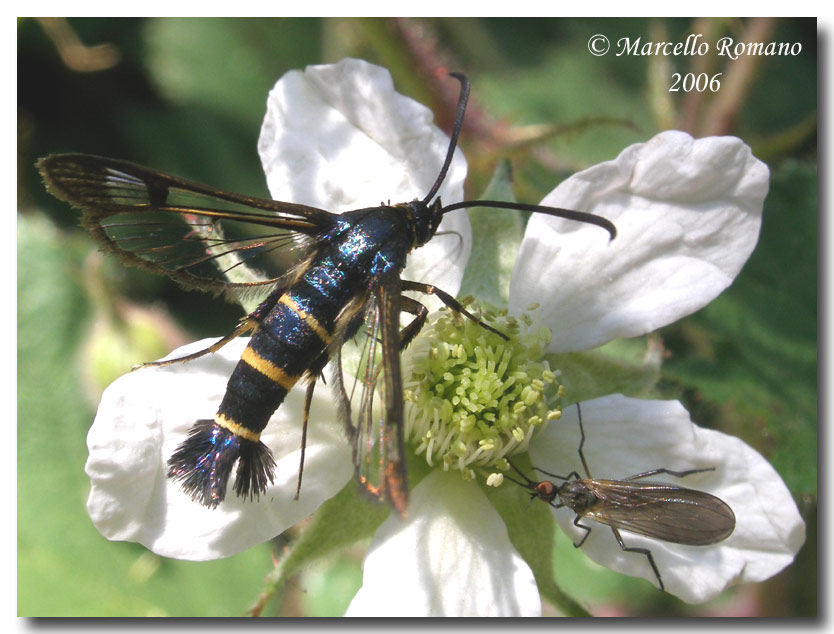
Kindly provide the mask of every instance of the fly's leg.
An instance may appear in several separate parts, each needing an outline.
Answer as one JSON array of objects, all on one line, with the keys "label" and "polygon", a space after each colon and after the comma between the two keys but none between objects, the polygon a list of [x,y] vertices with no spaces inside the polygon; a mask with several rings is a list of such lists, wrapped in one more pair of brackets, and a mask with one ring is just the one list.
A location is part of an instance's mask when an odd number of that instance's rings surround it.
[{"label": "fly's leg", "polygon": [[544,474],[549,477],[555,478],[563,481],[567,481],[572,478],[577,480],[581,479],[578,473],[575,471],[570,472],[566,477],[551,473],[537,467],[532,467],[532,469],[539,472]]},{"label": "fly's leg", "polygon": [[579,542],[575,542],[574,545],[575,548],[579,548],[583,545],[587,538],[590,534],[592,529],[589,527],[579,523],[580,519],[582,519],[582,515],[577,515],[572,523],[579,528],[583,529],[585,531],[585,535],[581,538]]},{"label": "fly's leg", "polygon": [[[594,479],[591,475],[583,452],[583,448],[585,440],[585,436],[580,407],[579,403],[576,403],[580,433],[580,441],[578,451],[587,479]],[[554,477],[564,481],[568,480],[572,477],[577,480],[581,479],[576,471],[569,473],[567,477],[564,477],[549,473],[536,467],[532,468],[551,477]],[[649,474],[640,474],[641,477]]]},{"label": "fly's leg", "polygon": [[655,563],[650,550],[642,548],[630,547],[626,547],[617,528],[611,527],[611,529],[619,545],[623,551],[642,554],[646,556],[656,577],[661,591],[665,591],[664,585],[662,581],[660,573]]},{"label": "fly's leg", "polygon": [[578,421],[581,437],[578,452],[587,478],[592,479],[583,451],[583,448],[585,440],[585,436],[580,405],[577,401],[576,405],[578,416]]},{"label": "fly's leg", "polygon": [[305,457],[309,415],[316,384],[320,376],[324,382],[324,378],[322,372],[328,360],[327,354],[322,354],[312,363],[311,367],[308,371],[309,381],[305,396],[302,418],[302,433],[300,451],[300,459],[296,493],[293,500],[298,500],[300,495]]},{"label": "fly's leg", "polygon": [[[708,468],[694,469],[683,471],[675,471],[663,468],[655,469],[624,478],[624,481],[631,481],[656,475],[665,474],[681,478],[692,474],[706,472],[715,470],[714,466]],[[581,438],[578,451],[588,479],[592,479],[583,451],[585,436],[582,419],[580,404],[576,403]]]},{"label": "fly's leg", "polygon": [[630,481],[661,474],[667,474],[676,477],[684,477],[692,474],[705,472],[714,471],[714,467],[707,468],[695,469],[684,471],[674,471],[663,468],[656,469],[638,474],[630,476],[624,479],[626,481]]}]

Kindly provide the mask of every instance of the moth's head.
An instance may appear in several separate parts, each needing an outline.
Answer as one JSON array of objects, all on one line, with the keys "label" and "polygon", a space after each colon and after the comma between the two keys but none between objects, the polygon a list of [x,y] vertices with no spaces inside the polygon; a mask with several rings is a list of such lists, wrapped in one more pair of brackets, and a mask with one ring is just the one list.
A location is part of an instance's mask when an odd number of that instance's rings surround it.
[{"label": "moth's head", "polygon": [[439,197],[429,206],[425,202],[417,200],[407,203],[407,205],[413,225],[414,239],[414,248],[422,246],[428,242],[435,234],[442,219],[442,204]]}]

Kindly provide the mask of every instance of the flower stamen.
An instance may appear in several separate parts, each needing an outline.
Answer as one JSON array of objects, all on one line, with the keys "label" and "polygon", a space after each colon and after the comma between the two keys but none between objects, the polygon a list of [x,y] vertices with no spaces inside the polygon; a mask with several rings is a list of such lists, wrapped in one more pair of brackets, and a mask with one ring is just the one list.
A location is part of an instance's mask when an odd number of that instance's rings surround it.
[{"label": "flower stamen", "polygon": [[518,318],[509,316],[506,310],[482,310],[477,308],[473,311],[484,321],[510,337],[509,342],[469,320],[443,309],[432,316],[428,325],[403,356],[406,391],[406,437],[418,455],[424,454],[427,465],[460,471],[464,479],[475,479],[476,471],[509,469],[505,456],[526,450],[534,433],[561,416],[560,399],[565,389],[556,382],[560,372],[554,372],[542,357],[551,339],[550,330],[536,326],[534,318],[526,313]]}]

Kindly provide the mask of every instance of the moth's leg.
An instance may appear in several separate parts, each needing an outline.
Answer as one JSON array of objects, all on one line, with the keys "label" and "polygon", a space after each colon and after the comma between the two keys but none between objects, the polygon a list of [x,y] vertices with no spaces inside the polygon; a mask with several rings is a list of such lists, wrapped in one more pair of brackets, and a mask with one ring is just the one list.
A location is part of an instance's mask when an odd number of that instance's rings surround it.
[{"label": "moth's leg", "polygon": [[504,340],[509,340],[508,336],[496,329],[490,326],[470,313],[453,297],[435,286],[427,284],[403,280],[401,283],[403,291],[415,291],[437,296],[444,304],[452,310],[465,316],[487,330],[501,336]]},{"label": "moth's leg", "polygon": [[364,322],[365,314],[365,298],[355,298],[342,312],[337,319],[333,337],[326,353],[328,358],[334,360],[332,377],[334,382],[332,391],[337,405],[339,417],[343,422],[346,434],[352,445],[357,434],[352,419],[351,396],[346,389],[345,380],[342,364],[342,348],[346,341],[354,337],[359,331]]},{"label": "moth's leg", "polygon": [[187,362],[191,361],[211,353],[215,352],[237,337],[249,331],[255,330],[258,326],[260,322],[255,322],[246,316],[233,331],[207,348],[191,354],[173,359],[148,362],[139,364],[132,366],[131,370],[154,366],[163,366]]},{"label": "moth's leg", "polygon": [[662,581],[661,577],[650,550],[642,548],[630,547],[626,547],[617,528],[611,527],[611,529],[618,543],[623,550],[629,552],[633,552],[645,555],[649,562],[658,581],[659,585],[661,591],[665,591],[664,585]]},{"label": "moth's leg", "polygon": [[400,350],[405,349],[424,326],[428,315],[428,309],[421,303],[407,296],[401,296],[401,311],[410,313],[416,317],[405,327],[400,331]]},{"label": "moth's leg", "polygon": [[300,459],[296,493],[294,499],[297,500],[299,499],[303,473],[306,448],[307,430],[309,418],[309,413],[312,401],[314,391],[317,380],[317,376],[312,376],[309,383],[306,392],[302,420],[302,433]]},{"label": "moth's leg", "polygon": [[309,378],[309,382],[306,391],[302,417],[302,434],[300,450],[300,459],[296,493],[294,499],[298,500],[300,495],[306,451],[307,431],[312,400],[317,382],[320,378],[324,382],[323,370],[329,359],[329,354],[325,351],[316,358],[307,372]]},{"label": "moth's leg", "polygon": [[228,334],[207,348],[185,356],[172,359],[142,363],[133,366],[131,370],[155,366],[165,366],[180,363],[188,362],[217,351],[235,338],[258,328],[263,319],[275,305],[285,289],[281,288],[274,291],[251,313],[242,319],[232,332]]}]

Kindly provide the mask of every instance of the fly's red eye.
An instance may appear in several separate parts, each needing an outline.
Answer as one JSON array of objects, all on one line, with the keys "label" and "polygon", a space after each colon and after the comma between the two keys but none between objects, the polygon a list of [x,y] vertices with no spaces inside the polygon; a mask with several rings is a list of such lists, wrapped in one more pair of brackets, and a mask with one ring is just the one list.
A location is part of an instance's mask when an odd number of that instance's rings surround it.
[{"label": "fly's red eye", "polygon": [[553,482],[547,481],[540,481],[535,488],[538,497],[546,501],[552,501],[556,496],[557,489]]}]

